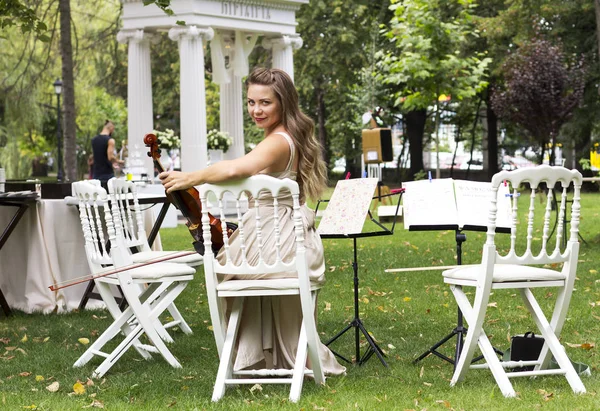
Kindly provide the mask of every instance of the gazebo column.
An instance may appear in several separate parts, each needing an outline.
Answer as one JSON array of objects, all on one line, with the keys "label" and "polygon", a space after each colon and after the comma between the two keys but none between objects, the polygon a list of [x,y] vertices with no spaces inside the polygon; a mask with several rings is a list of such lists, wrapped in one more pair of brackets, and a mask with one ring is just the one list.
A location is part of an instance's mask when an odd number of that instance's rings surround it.
[{"label": "gazebo column", "polygon": [[224,159],[233,159],[241,157],[245,154],[243,122],[243,108],[242,77],[238,76],[231,72],[231,82],[220,85],[220,120],[221,130],[228,132],[232,138],[233,142],[229,149],[224,155]]},{"label": "gazebo column", "polygon": [[195,26],[189,27],[176,27],[169,30],[169,39],[178,42],[180,58],[180,112],[181,134],[181,171],[191,171],[206,167],[208,162],[206,136],[207,132],[206,115],[206,103],[204,67],[204,45],[203,41],[212,39],[214,33],[211,27],[200,28]]},{"label": "gazebo column", "polygon": [[140,30],[123,30],[117,33],[118,43],[128,43],[128,135],[129,167],[131,172],[135,174],[147,173],[148,177],[153,177],[152,169],[154,169],[152,159],[144,153],[143,136],[153,130],[152,83],[151,76],[150,45],[151,35]]},{"label": "gazebo column", "polygon": [[297,35],[282,35],[281,37],[267,38],[263,40],[262,44],[265,49],[272,49],[272,64],[273,68],[278,68],[287,72],[293,80],[294,76],[293,55],[293,49],[299,49],[303,43],[301,38]]}]

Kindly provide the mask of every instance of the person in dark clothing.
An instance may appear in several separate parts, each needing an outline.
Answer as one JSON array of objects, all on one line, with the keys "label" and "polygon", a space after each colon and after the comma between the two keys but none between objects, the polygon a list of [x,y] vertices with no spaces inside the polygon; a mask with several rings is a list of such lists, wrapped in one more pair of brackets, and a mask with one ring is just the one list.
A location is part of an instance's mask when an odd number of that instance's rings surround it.
[{"label": "person in dark clothing", "polygon": [[113,123],[107,119],[101,132],[101,133],[92,139],[93,162],[92,171],[93,178],[105,182],[114,176],[113,164],[123,165],[124,161],[120,160],[116,157],[115,140],[111,137],[115,127]]}]

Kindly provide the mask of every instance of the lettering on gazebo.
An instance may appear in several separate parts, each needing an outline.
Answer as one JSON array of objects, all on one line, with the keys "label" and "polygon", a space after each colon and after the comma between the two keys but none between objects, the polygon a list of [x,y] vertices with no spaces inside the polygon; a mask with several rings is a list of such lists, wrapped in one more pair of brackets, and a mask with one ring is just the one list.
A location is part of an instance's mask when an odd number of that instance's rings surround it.
[{"label": "lettering on gazebo", "polygon": [[270,8],[266,6],[262,5],[255,5],[241,4],[236,2],[230,1],[223,1],[221,4],[221,14],[225,16],[241,17],[266,20],[270,20],[271,18]]}]

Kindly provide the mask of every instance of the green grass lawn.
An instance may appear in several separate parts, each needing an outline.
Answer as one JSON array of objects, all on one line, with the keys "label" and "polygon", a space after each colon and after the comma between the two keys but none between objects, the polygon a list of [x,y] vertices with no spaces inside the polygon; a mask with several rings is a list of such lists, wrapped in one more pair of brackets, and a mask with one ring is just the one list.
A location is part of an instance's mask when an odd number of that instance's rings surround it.
[{"label": "green grass lawn", "polygon": [[[109,409],[288,409],[292,410],[405,409],[543,409],[586,410],[599,409],[600,399],[596,395],[600,390],[598,343],[600,326],[600,194],[584,194],[582,201],[581,235],[588,242],[581,247],[576,288],[561,339],[570,357],[591,367],[592,377],[582,377],[588,394],[574,395],[563,376],[512,379],[519,398],[505,400],[488,370],[471,370],[462,383],[451,389],[452,365],[432,355],[414,366],[412,360],[451,330],[456,323],[456,306],[449,288],[444,285],[439,271],[384,273],[389,268],[455,264],[454,232],[408,232],[400,225],[393,236],[359,239],[360,314],[366,326],[386,353],[387,368],[374,356],[363,366],[348,365],[347,376],[329,378],[325,387],[318,387],[307,379],[299,404],[288,403],[288,386],[267,386],[252,390],[250,385],[229,389],[221,402],[214,404],[210,401],[218,360],[210,325],[202,268],[176,303],[195,333],[189,336],[174,330],[175,343],[170,348],[182,365],[183,369],[174,369],[158,356],[146,363],[132,349],[100,380],[87,380],[100,359],[78,370],[71,366],[86,348],[78,340],[82,338],[94,339],[111,321],[106,311],[74,312],[62,315],[28,315],[17,312],[9,318],[0,318],[0,409],[12,410],[35,409],[57,410],[102,407]],[[322,340],[327,340],[346,325],[353,315],[352,240],[324,240],[327,262],[327,283],[320,295],[318,303],[319,329]],[[493,344],[500,348],[508,348],[510,336],[535,329],[519,297],[511,290],[493,293],[485,326]],[[164,249],[184,249],[190,247],[190,238],[184,226],[160,230]],[[467,232],[463,250],[463,264],[478,263],[485,233]],[[333,349],[348,357],[354,354],[353,331],[335,342]],[[546,309],[554,299],[552,288],[535,291]],[[85,393],[72,395],[74,383],[83,382]],[[452,357],[453,340],[439,350]],[[56,393],[45,389],[55,381],[60,385]],[[589,344],[588,349],[579,348],[577,344]]]}]

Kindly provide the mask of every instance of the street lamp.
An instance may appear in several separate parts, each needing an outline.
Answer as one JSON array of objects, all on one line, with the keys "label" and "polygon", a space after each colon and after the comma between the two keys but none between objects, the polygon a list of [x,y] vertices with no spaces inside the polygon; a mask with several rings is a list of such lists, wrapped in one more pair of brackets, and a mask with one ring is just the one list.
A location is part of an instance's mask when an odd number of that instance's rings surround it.
[{"label": "street lamp", "polygon": [[63,173],[62,150],[62,137],[61,122],[61,118],[60,95],[61,97],[63,82],[58,78],[53,84],[57,98],[57,133],[58,155],[58,161],[57,180],[62,183],[63,177]]}]

